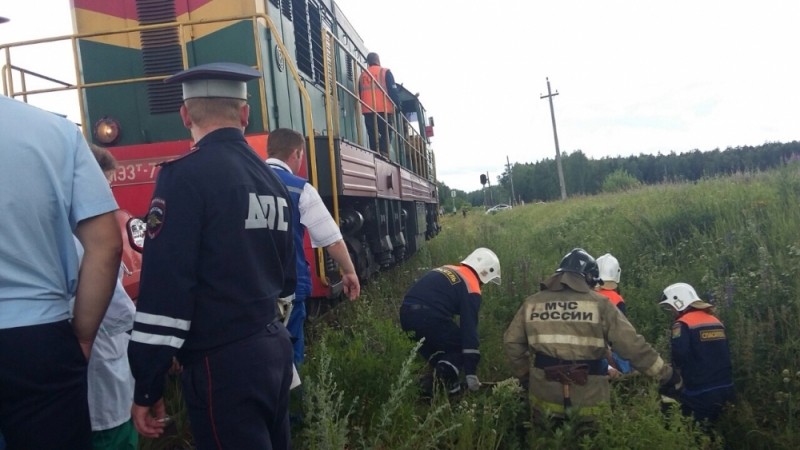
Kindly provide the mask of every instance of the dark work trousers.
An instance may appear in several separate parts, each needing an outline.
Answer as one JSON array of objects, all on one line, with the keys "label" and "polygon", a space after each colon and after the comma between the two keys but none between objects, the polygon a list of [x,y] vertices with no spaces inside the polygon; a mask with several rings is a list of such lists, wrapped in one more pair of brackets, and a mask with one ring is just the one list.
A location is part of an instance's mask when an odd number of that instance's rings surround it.
[{"label": "dark work trousers", "polygon": [[291,448],[291,441],[288,408],[292,369],[293,351],[289,333],[280,322],[275,322],[258,334],[220,348],[198,361],[185,366],[181,376],[184,397],[187,406],[196,448],[200,450],[212,449],[239,450],[282,450]]},{"label": "dark work trousers", "polygon": [[[389,143],[390,129],[389,124],[394,124],[394,114],[374,113],[364,113],[365,123],[368,135],[370,149],[377,152],[378,151],[387,158],[389,157]],[[380,144],[380,150],[377,145],[377,144]]]},{"label": "dark work trousers", "polygon": [[715,422],[721,413],[726,403],[733,403],[735,400],[735,392],[732,386],[712,390],[695,395],[686,395],[684,392],[680,397],[682,414],[686,416],[692,415],[696,421],[701,422],[707,419],[711,422]]},{"label": "dark work trousers", "polygon": [[450,318],[431,317],[432,310],[420,305],[401,305],[400,318],[401,326],[404,331],[412,331],[414,340],[426,339],[418,352],[428,361],[430,365],[435,367],[437,362],[444,360],[449,362],[461,371],[463,367],[462,356],[462,339],[460,327]]},{"label": "dark work trousers", "polygon": [[87,363],[70,323],[65,320],[59,322],[0,330],[0,430],[4,435],[8,450],[82,450],[91,448],[91,428],[89,416],[87,382]]}]

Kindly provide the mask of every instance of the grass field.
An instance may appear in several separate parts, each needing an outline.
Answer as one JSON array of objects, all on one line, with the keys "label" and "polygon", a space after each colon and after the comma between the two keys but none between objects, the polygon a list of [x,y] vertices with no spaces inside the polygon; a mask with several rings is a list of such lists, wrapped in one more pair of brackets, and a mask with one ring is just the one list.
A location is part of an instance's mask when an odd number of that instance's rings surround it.
[{"label": "grass field", "polygon": [[[800,448],[797,423],[800,418],[800,312],[800,167],[791,165],[774,172],[747,174],[690,183],[642,187],[627,192],[569,199],[564,202],[525,205],[489,216],[477,211],[442,218],[443,232],[410,260],[365,286],[358,302],[344,304],[307,326],[307,359],[303,370],[303,399],[296,399],[293,410],[303,410],[304,424],[293,429],[296,449],[692,449],[697,448],[776,449]],[[662,416],[655,380],[636,376],[613,382],[613,399],[592,437],[580,434],[570,425],[557,429],[532,431],[527,406],[502,352],[502,334],[524,298],[538,291],[539,282],[553,272],[564,253],[580,246],[596,257],[608,251],[616,255],[622,268],[621,288],[631,323],[665,358],[669,357],[668,333],[671,317],[656,305],[665,286],[678,281],[692,284],[703,297],[713,299],[718,315],[728,327],[738,401],[721,419],[714,440],[703,435],[694,424],[676,415]],[[456,263],[478,246],[493,248],[502,262],[502,286],[485,286],[480,321],[481,350],[480,379],[498,384],[450,398],[439,394],[431,401],[420,401],[415,384],[424,364],[415,354],[415,344],[400,331],[397,314],[404,292],[421,274],[436,266]]]}]

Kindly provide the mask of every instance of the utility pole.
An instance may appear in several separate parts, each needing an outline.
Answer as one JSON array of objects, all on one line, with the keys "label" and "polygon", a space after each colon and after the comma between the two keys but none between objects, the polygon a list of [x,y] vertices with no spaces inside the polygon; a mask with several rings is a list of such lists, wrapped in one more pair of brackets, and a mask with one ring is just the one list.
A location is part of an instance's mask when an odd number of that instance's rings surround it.
[{"label": "utility pole", "polygon": [[486,175],[486,177],[489,188],[488,190],[489,194],[489,200],[491,204],[491,206],[494,206],[493,195],[491,187],[491,181],[489,177],[489,173],[487,170]]},{"label": "utility pole", "polygon": [[510,161],[508,155],[507,156],[507,164],[509,176],[510,183],[511,185],[511,205],[513,206],[515,202],[515,198],[513,181],[512,166],[511,168]]},{"label": "utility pole", "polygon": [[563,171],[558,140],[554,112],[552,97],[558,95],[558,91],[552,94],[549,80],[549,76],[547,79],[548,95],[541,95],[540,99],[548,98],[550,109],[555,143],[556,155],[556,161],[562,201],[567,199]]}]

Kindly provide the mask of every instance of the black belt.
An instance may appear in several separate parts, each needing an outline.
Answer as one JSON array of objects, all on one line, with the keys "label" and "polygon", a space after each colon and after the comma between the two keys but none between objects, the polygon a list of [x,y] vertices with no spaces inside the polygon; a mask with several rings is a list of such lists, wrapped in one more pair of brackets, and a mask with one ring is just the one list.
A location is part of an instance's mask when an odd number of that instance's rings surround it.
[{"label": "black belt", "polygon": [[411,304],[403,303],[400,308],[405,308],[413,311],[414,310],[421,310],[430,309],[430,307],[426,305],[418,304]]},{"label": "black belt", "polygon": [[563,360],[538,352],[535,355],[534,367],[541,369],[545,369],[553,366],[564,365],[573,365],[584,364],[588,366],[589,375],[608,375],[608,367],[603,360]]}]

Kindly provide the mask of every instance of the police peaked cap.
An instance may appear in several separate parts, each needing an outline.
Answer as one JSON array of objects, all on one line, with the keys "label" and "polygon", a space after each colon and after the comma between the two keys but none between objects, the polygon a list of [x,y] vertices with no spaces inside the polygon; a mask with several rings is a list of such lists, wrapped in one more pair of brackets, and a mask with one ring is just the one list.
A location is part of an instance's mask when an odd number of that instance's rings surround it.
[{"label": "police peaked cap", "polygon": [[184,100],[195,98],[230,98],[246,100],[247,96],[246,81],[261,77],[261,73],[249,66],[236,63],[224,62],[216,62],[197,66],[177,73],[165,79],[164,83],[182,83]]}]

